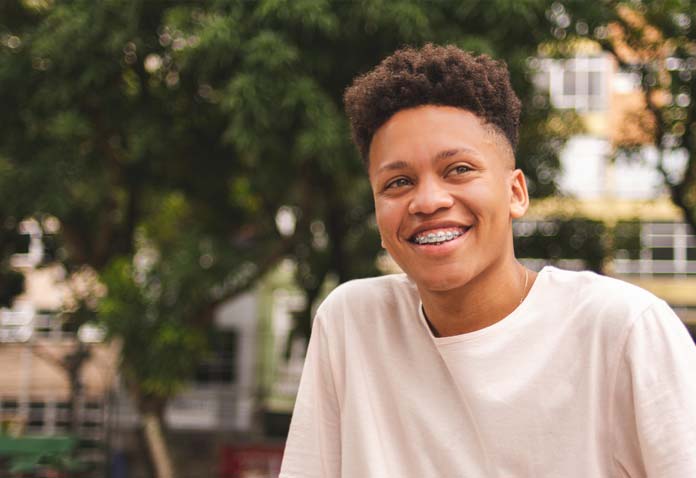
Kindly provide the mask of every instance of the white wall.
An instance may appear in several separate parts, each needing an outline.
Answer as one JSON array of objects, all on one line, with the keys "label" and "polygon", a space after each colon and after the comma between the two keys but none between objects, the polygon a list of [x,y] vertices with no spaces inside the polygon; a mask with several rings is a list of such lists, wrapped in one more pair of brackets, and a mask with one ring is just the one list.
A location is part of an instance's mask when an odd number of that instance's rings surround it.
[{"label": "white wall", "polygon": [[[560,154],[561,170],[558,180],[559,188],[563,194],[580,199],[618,198],[623,199],[652,199],[664,194],[666,190],[662,175],[656,168],[659,158],[656,148],[649,146],[643,147],[640,152],[629,158],[619,155],[616,159],[612,159],[614,152],[607,140],[589,136],[577,136],[570,139]],[[665,153],[663,163],[672,180],[678,180],[683,172],[687,159],[684,151],[676,150]]]}]

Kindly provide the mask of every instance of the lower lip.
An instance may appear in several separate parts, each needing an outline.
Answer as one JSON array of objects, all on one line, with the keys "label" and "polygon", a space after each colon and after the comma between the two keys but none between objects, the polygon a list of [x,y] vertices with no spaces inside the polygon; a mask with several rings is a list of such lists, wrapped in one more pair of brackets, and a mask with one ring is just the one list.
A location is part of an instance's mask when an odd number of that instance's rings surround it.
[{"label": "lower lip", "polygon": [[418,252],[426,254],[436,256],[448,254],[450,252],[459,245],[459,243],[467,237],[469,232],[473,228],[469,227],[465,232],[453,239],[440,244],[418,244],[410,242],[410,243]]}]

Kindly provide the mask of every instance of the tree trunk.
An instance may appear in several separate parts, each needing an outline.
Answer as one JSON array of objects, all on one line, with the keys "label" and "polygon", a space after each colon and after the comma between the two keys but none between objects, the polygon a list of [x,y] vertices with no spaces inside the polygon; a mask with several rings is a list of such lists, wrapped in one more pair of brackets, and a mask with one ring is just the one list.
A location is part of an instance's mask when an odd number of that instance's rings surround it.
[{"label": "tree trunk", "polygon": [[160,415],[150,412],[143,413],[144,433],[151,461],[154,466],[156,474],[156,478],[175,478],[174,469],[169,451],[163,435]]},{"label": "tree trunk", "polygon": [[81,419],[80,415],[80,411],[83,394],[83,386],[81,376],[82,368],[91,355],[90,347],[82,342],[78,340],[74,351],[63,358],[62,364],[68,376],[70,391],[70,433],[74,436],[79,436]]}]

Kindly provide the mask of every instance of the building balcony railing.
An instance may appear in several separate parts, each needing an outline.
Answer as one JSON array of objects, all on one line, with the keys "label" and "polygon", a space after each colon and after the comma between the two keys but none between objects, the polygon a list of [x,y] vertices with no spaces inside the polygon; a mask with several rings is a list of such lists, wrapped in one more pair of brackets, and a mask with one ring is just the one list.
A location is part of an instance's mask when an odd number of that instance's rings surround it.
[{"label": "building balcony railing", "polygon": [[683,261],[665,260],[643,259],[614,259],[614,271],[618,274],[651,276],[652,275],[668,275],[677,276],[696,275],[696,261]]},{"label": "building balcony railing", "polygon": [[37,313],[32,307],[12,309],[0,309],[0,343],[17,343],[28,342],[32,340],[42,340],[59,341],[69,339],[74,339],[77,335],[82,342],[101,342],[104,338],[104,331],[98,326],[86,324],[81,327],[77,334],[71,330],[65,330],[63,322],[56,313]]}]

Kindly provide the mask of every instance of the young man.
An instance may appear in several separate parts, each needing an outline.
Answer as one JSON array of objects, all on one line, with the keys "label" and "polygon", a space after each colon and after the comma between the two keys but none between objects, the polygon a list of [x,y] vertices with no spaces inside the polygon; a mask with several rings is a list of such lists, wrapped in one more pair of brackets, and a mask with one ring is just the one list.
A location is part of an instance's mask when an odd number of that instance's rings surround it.
[{"label": "young man", "polygon": [[548,267],[537,273],[525,269],[514,257],[511,221],[524,215],[529,201],[523,173],[514,167],[520,104],[511,88],[506,67],[485,56],[472,56],[456,48],[428,45],[423,48],[399,50],[347,89],[345,100],[356,143],[367,165],[382,244],[405,274],[353,281],[336,288],[317,312],[282,467],[281,478],[574,478],[629,477],[674,478],[696,477],[696,349],[683,325],[663,301],[629,284],[587,272],[570,272]]}]

